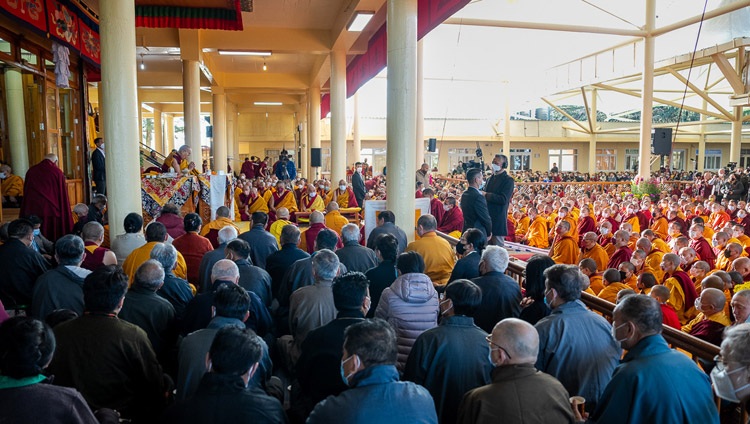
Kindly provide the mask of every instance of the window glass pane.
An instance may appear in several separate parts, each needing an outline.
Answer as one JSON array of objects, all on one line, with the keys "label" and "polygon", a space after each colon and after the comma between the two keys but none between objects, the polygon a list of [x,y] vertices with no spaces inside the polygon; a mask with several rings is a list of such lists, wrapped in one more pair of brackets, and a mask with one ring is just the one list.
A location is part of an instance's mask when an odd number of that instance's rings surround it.
[{"label": "window glass pane", "polygon": [[3,39],[0,38],[0,52],[3,53],[11,55],[11,44],[7,41]]},{"label": "window glass pane", "polygon": [[576,156],[572,155],[566,155],[562,157],[561,161],[560,170],[564,172],[573,171],[577,170],[576,169]]},{"label": "window glass pane", "polygon": [[22,61],[23,61],[31,65],[37,65],[38,63],[38,58],[36,54],[28,51],[24,49],[21,49],[21,55]]}]

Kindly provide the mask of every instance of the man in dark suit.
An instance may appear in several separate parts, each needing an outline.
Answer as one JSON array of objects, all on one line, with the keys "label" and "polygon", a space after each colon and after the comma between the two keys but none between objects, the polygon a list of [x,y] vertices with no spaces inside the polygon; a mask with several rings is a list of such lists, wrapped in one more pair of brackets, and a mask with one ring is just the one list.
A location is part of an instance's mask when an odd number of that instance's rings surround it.
[{"label": "man in dark suit", "polygon": [[473,168],[467,172],[467,180],[469,187],[461,196],[460,206],[463,212],[464,222],[462,233],[471,228],[476,228],[483,232],[488,237],[492,231],[492,223],[488,209],[487,202],[482,192],[477,188],[481,186],[483,179],[481,169]]},{"label": "man in dark suit", "polygon": [[494,158],[492,162],[493,175],[489,178],[485,187],[485,195],[487,202],[489,212],[492,222],[492,243],[500,246],[504,245],[503,238],[508,235],[507,221],[508,209],[512,196],[514,188],[514,180],[507,174],[508,158],[504,155],[497,154]]},{"label": "man in dark suit", "polygon": [[102,138],[98,136],[95,140],[96,148],[91,156],[92,166],[92,179],[95,184],[94,188],[96,193],[106,195],[106,174],[105,163],[104,142]]},{"label": "man in dark suit", "polygon": [[356,162],[355,167],[355,171],[351,179],[352,187],[355,197],[356,201],[360,208],[364,208],[364,201],[366,190],[363,178],[363,166],[361,162]]},{"label": "man in dark suit", "polygon": [[398,240],[398,254],[402,254],[408,244],[406,234],[400,227],[395,225],[395,216],[392,211],[386,210],[378,213],[377,220],[377,227],[372,230],[367,240],[367,247],[375,251],[375,243],[379,235],[388,233],[392,235]]},{"label": "man in dark suit", "polygon": [[279,250],[276,239],[272,234],[264,229],[268,220],[268,216],[265,212],[257,211],[251,215],[251,229],[239,235],[239,238],[248,242],[251,247],[250,258],[251,262],[255,265],[262,268],[266,268],[266,260],[271,254]]}]

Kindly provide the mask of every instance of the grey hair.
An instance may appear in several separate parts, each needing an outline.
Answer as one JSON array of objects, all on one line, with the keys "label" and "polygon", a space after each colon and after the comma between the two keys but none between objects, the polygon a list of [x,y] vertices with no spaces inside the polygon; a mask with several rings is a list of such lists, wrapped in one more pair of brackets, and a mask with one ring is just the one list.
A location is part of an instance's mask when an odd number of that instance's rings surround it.
[{"label": "grey hair", "polygon": [[164,281],[165,273],[161,263],[152,259],[150,259],[139,266],[134,276],[134,281],[132,285],[145,289],[156,291]]},{"label": "grey hair", "polygon": [[104,227],[99,223],[95,221],[91,221],[86,223],[83,227],[81,232],[81,236],[84,241],[97,241],[101,239],[104,235]]},{"label": "grey hair", "polygon": [[485,263],[485,267],[490,271],[492,271],[504,273],[508,267],[509,257],[507,250],[503,247],[491,245],[485,248],[481,256],[481,261]]},{"label": "grey hair", "polygon": [[170,272],[175,269],[177,262],[177,250],[171,244],[163,243],[156,243],[150,253],[150,258],[159,262],[162,266],[165,272]]},{"label": "grey hair", "polygon": [[298,244],[300,241],[300,230],[295,225],[289,224],[282,228],[280,236],[280,244],[282,245],[290,243]]},{"label": "grey hair", "polygon": [[57,259],[59,265],[67,265],[78,266],[84,258],[85,252],[85,248],[83,240],[79,237],[74,235],[65,235],[56,241],[54,246]]},{"label": "grey hair", "polygon": [[738,362],[744,365],[750,365],[750,323],[743,323],[726,328],[723,335],[722,348],[728,353],[724,359]]},{"label": "grey hair", "polygon": [[316,279],[323,280],[333,280],[338,274],[340,264],[338,256],[330,250],[326,249],[322,249],[317,252],[313,258],[312,263]]},{"label": "grey hair", "polygon": [[238,237],[238,233],[236,229],[232,226],[225,226],[218,231],[217,237],[219,244],[227,243],[232,240]]},{"label": "grey hair", "polygon": [[211,281],[214,282],[218,280],[228,280],[235,281],[239,276],[239,270],[237,266],[233,261],[227,259],[223,259],[216,262],[213,267],[211,273]]},{"label": "grey hair", "polygon": [[360,230],[356,224],[348,224],[343,227],[341,231],[342,239],[344,243],[351,241],[355,241],[355,242],[359,241],[360,234]]}]

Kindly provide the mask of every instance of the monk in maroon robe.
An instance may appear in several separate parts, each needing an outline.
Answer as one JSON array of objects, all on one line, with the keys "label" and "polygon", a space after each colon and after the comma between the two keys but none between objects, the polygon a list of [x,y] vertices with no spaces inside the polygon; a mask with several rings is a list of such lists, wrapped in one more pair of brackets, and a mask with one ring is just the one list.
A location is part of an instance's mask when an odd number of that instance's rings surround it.
[{"label": "monk in maroon robe", "polygon": [[630,261],[632,254],[632,250],[628,247],[629,239],[629,234],[622,230],[615,232],[613,239],[614,239],[613,243],[616,247],[615,251],[612,255],[607,265],[607,268],[619,269],[619,265],[624,262]]},{"label": "monk in maroon robe", "polygon": [[58,157],[53,154],[48,154],[40,163],[29,168],[26,174],[24,185],[24,194],[20,210],[20,216],[36,215],[42,220],[41,229],[42,234],[51,241],[55,241],[62,236],[70,233],[73,225],[71,206],[68,196],[67,182],[64,173],[57,167]]},{"label": "monk in maroon robe", "polygon": [[463,227],[463,222],[464,220],[462,211],[456,203],[455,198],[450,198],[446,200],[446,205],[451,208],[445,212],[438,228],[438,231],[448,234],[454,231],[462,231]]},{"label": "monk in maroon robe", "polygon": [[[693,248],[699,256],[701,260],[707,262],[710,268],[713,269],[715,268],[715,264],[716,256],[711,246],[702,234],[698,234],[695,238],[690,239],[689,246]],[[695,230],[691,229],[691,233]]]},{"label": "monk in maroon robe", "polygon": [[579,246],[583,247],[581,243],[584,234],[588,232],[596,232],[597,228],[594,219],[589,215],[584,215],[582,214],[578,221],[577,230],[579,237]]},{"label": "monk in maroon robe", "polygon": [[247,159],[243,162],[241,169],[241,173],[244,174],[247,179],[254,179],[255,177],[255,169],[254,162],[249,159],[245,158]]}]

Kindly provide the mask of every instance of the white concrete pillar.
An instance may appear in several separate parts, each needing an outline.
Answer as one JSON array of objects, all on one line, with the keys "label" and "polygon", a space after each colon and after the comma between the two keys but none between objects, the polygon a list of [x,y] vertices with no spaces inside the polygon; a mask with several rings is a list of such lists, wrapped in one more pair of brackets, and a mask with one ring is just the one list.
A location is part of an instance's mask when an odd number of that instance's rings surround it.
[{"label": "white concrete pillar", "polygon": [[735,162],[739,164],[740,159],[742,135],[742,115],[743,107],[735,107],[733,114],[734,118],[731,123],[730,155],[729,162]]},{"label": "white concrete pillar", "polygon": [[346,180],[346,167],[347,163],[346,156],[346,94],[346,55],[344,50],[335,50],[330,53],[331,67],[330,92],[331,126],[331,179],[335,184],[342,179]]},{"label": "white concrete pillar", "polygon": [[166,156],[168,156],[171,150],[174,149],[174,114],[165,114],[165,124],[164,137],[165,141],[164,145],[164,149],[161,153]]},{"label": "white concrete pillar", "polygon": [[298,174],[308,178],[312,175],[308,173],[309,165],[309,146],[307,125],[309,120],[308,115],[307,99],[304,99],[299,106],[299,111],[297,115],[297,127],[299,131],[300,151],[300,162],[297,167]]},{"label": "white concrete pillar", "polygon": [[510,161],[510,128],[511,130],[510,121],[510,110],[509,95],[506,90],[506,95],[504,113],[504,128],[502,140],[503,150],[503,154],[507,156]]},{"label": "white concrete pillar", "polygon": [[589,137],[589,150],[588,173],[593,174],[596,170],[596,164],[597,136],[596,132],[597,116],[597,90],[593,88],[592,92],[592,96],[590,104],[590,114],[592,118],[592,126],[593,130]]},{"label": "white concrete pillar", "polygon": [[423,48],[424,39],[417,41],[417,77],[416,94],[417,98],[416,111],[416,140],[415,138],[416,166],[419,168],[425,161],[425,145],[424,122],[424,110],[423,106],[424,90],[424,86],[423,82],[424,78],[423,57]]},{"label": "white concrete pillar", "polygon": [[107,151],[105,162],[107,173],[108,210],[110,227],[110,239],[124,232],[123,222],[126,215],[132,212],[142,213],[139,151],[140,125],[138,121],[139,109],[137,94],[135,35],[135,11],[134,0],[110,0],[100,3],[100,23],[102,78],[107,94],[104,98],[101,117],[107,130],[106,139]]},{"label": "white concrete pillar", "polygon": [[236,104],[232,104],[229,113],[231,113],[234,119],[234,127],[232,131],[232,141],[233,147],[235,154],[235,160],[234,165],[235,169],[238,169],[238,174],[242,163],[244,159],[240,157],[239,137],[239,116],[238,109]]},{"label": "white concrete pillar", "polygon": [[396,222],[406,233],[408,240],[414,240],[415,216],[415,200],[414,193],[416,165],[414,142],[416,138],[417,76],[417,0],[388,0],[387,5],[388,38],[387,113],[387,208],[394,212]]},{"label": "white concrete pillar", "polygon": [[214,163],[211,169],[215,171],[227,171],[227,155],[226,118],[226,96],[223,89],[214,88],[212,98],[212,129],[213,137],[212,142]]},{"label": "white concrete pillar", "polygon": [[202,156],[201,143],[200,106],[200,72],[198,60],[183,60],[183,88],[184,110],[184,122],[185,142],[192,150],[192,154],[189,160],[196,163],[196,169],[201,169]]},{"label": "white concrete pillar", "polygon": [[[310,87],[309,94],[309,99],[310,105],[308,113],[309,117],[308,120],[310,149],[315,148],[321,148],[320,120],[321,112],[321,99],[320,86],[318,82],[314,82]],[[320,167],[311,167],[310,165],[308,175],[311,180],[319,178]]]},{"label": "white concrete pillar", "polygon": [[165,149],[165,145],[163,127],[163,115],[161,110],[155,108],[153,113],[154,125],[154,141],[155,149],[163,152]]},{"label": "white concrete pillar", "polygon": [[[642,107],[640,125],[639,164],[638,174],[642,179],[646,179],[650,178],[651,172],[651,136],[653,113],[653,90],[655,37],[648,35],[644,37],[643,48],[642,96]],[[656,0],[646,0],[646,13],[644,30],[649,34],[655,28],[655,14]]]},{"label": "white concrete pillar", "polygon": [[351,163],[361,162],[361,144],[360,121],[358,101],[358,93],[355,93],[353,97],[353,112],[352,139],[353,140],[352,147],[352,151],[347,157],[349,158],[348,162]]},{"label": "white concrete pillar", "polygon": [[9,141],[12,170],[14,174],[24,177],[29,167],[29,160],[26,127],[25,111],[22,76],[20,70],[10,67],[5,69],[5,89],[7,112],[8,135]]},{"label": "white concrete pillar", "polygon": [[234,140],[234,129],[236,113],[234,113],[234,104],[227,102],[226,105],[226,109],[225,113],[226,117],[226,134],[227,154],[231,159],[231,168],[239,173],[239,171],[236,167],[238,153],[235,149]]}]

